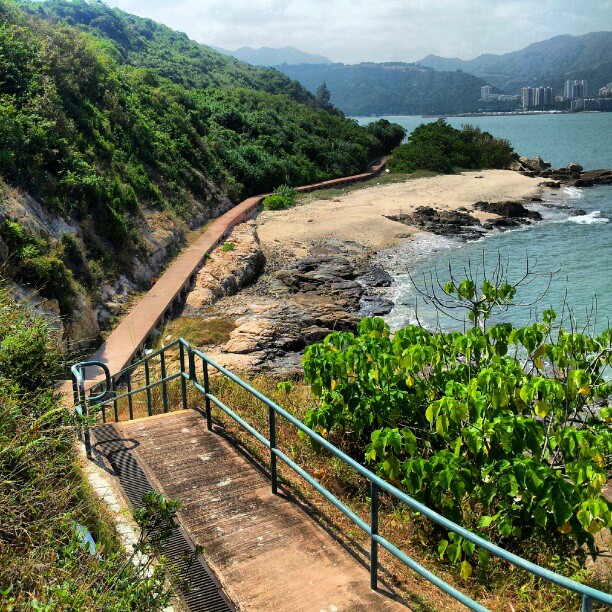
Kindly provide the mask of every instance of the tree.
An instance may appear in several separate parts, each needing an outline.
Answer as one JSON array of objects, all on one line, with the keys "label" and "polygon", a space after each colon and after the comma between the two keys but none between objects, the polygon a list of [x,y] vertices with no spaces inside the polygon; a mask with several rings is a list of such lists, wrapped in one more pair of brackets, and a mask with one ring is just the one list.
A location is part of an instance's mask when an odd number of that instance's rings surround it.
[{"label": "tree", "polygon": [[328,87],[325,81],[317,88],[316,95],[316,103],[317,107],[325,110],[329,111],[334,108],[331,102],[331,92]]}]

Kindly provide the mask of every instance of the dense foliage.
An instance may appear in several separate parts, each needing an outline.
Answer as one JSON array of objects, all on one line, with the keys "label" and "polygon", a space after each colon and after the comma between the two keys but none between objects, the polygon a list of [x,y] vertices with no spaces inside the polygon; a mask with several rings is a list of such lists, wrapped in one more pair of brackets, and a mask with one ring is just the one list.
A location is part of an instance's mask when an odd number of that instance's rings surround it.
[{"label": "dense foliage", "polygon": [[90,270],[80,246],[72,236],[65,234],[57,246],[53,247],[47,242],[36,237],[21,225],[6,219],[0,227],[0,238],[9,250],[7,273],[10,269],[12,278],[24,284],[30,284],[38,288],[43,297],[57,299],[61,314],[66,315],[70,313],[77,290],[77,285],[74,278],[73,270],[77,272],[83,283],[88,284],[92,281]]},{"label": "dense foliage", "polygon": [[[496,305],[509,303],[514,296],[514,288],[508,284],[495,285],[486,279],[481,288],[469,281],[444,286],[444,293],[466,303],[475,325],[465,333],[434,333],[413,325],[391,335],[383,319],[363,319],[357,334],[334,332],[323,343],[311,346],[304,357],[304,374],[320,404],[306,415],[306,423],[324,434],[336,429],[350,436],[379,473],[443,515],[522,552],[522,543],[534,537],[566,545],[575,553],[586,543],[594,553],[594,533],[612,525],[612,505],[601,494],[612,468],[612,420],[610,367],[612,363],[612,330],[594,337],[555,325],[556,313],[545,310],[543,320],[519,329],[506,322],[486,328],[484,324]],[[474,546],[458,538],[440,536],[439,553],[454,562],[462,560],[462,575],[469,576]],[[487,555],[481,550],[479,561],[487,563]]]},{"label": "dense foliage", "polygon": [[119,62],[139,68],[151,69],[157,74],[189,89],[217,88],[230,86],[288,95],[296,101],[307,104],[314,104],[314,98],[309,92],[277,71],[251,66],[189,39],[184,33],[178,32],[152,20],[136,16],[107,6],[101,2],[87,2],[83,0],[47,0],[43,2],[19,2],[19,6],[35,15],[77,27],[103,41],[111,54]]},{"label": "dense foliage", "polygon": [[[157,610],[166,608],[170,598],[164,562],[151,569],[149,562],[136,567],[121,548],[109,518],[83,478],[74,448],[75,422],[54,390],[60,371],[60,357],[50,336],[50,331],[46,322],[10,300],[0,288],[0,510],[0,607],[4,610]],[[151,554],[159,551],[159,544],[176,512],[176,504],[152,495],[134,517],[142,529],[134,554]]]},{"label": "dense foliage", "polygon": [[443,118],[435,122],[420,125],[410,135],[407,143],[401,145],[395,149],[389,163],[391,169],[400,172],[412,172],[416,170],[427,170],[443,173],[451,173],[458,168],[465,169],[508,168],[512,148],[507,140],[496,138],[479,128],[468,125],[459,130],[449,125]]},{"label": "dense foliage", "polygon": [[392,123],[385,119],[380,119],[369,123],[365,127],[366,131],[373,135],[382,145],[383,153],[390,151],[399,146],[406,136],[407,132],[400,124]]},{"label": "dense foliage", "polygon": [[[70,2],[34,3],[27,9],[50,19],[30,15],[6,0],[0,0],[0,176],[41,201],[45,208],[76,220],[81,226],[88,261],[96,261],[95,268],[109,274],[124,269],[134,255],[143,252],[142,216],[154,210],[194,223],[193,206],[209,204],[211,216],[219,196],[237,197],[271,190],[281,184],[304,184],[360,171],[382,145],[377,139],[354,122],[295,101],[285,93],[309,102],[310,96],[293,95],[294,85],[274,71],[263,71],[235,62],[154,23],[109,9],[100,3]],[[32,279],[56,273],[40,261],[28,274]],[[96,37],[54,20],[63,16],[67,22],[84,23]],[[248,85],[277,93],[234,87]],[[115,39],[103,38],[111,31]]]},{"label": "dense foliage", "polygon": [[302,64],[298,65],[280,65],[275,67],[289,77],[298,81],[310,91],[314,93],[323,81],[327,82],[331,95],[331,102],[349,116],[420,114],[452,114],[477,111],[480,105],[480,87],[488,83],[483,79],[460,71],[442,72],[412,64],[396,63],[366,63],[351,65],[337,63],[325,65]]}]

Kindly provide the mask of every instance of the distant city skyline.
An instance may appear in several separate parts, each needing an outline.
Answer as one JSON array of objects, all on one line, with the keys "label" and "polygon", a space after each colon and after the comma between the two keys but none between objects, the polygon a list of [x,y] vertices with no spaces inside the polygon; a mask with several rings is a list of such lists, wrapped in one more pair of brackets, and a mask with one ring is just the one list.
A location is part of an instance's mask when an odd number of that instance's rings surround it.
[{"label": "distant city skyline", "polygon": [[183,32],[199,42],[232,50],[245,46],[256,48],[293,46],[305,52],[321,54],[335,61],[354,63],[365,61],[416,61],[429,54],[470,59],[484,53],[502,54],[520,49],[530,44],[561,34],[580,35],[599,30],[611,21],[612,0],[586,0],[580,3],[570,0],[392,0],[378,3],[362,0],[209,0],[107,0],[106,4],[158,21]]}]

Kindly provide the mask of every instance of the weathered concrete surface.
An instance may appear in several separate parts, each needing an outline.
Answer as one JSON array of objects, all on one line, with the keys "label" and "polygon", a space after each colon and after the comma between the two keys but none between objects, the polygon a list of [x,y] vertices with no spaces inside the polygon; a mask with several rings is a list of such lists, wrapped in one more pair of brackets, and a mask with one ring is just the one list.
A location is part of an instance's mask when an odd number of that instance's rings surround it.
[{"label": "weathered concrete surface", "polygon": [[297,505],[285,497],[271,495],[269,479],[219,433],[207,432],[204,418],[195,411],[181,411],[154,418],[116,424],[123,437],[137,440],[136,452],[157,486],[169,496],[181,501],[180,521],[193,540],[204,547],[205,558],[238,608],[244,610],[307,611],[338,611],[407,610],[386,591],[376,593],[369,590],[369,571],[361,564]]}]

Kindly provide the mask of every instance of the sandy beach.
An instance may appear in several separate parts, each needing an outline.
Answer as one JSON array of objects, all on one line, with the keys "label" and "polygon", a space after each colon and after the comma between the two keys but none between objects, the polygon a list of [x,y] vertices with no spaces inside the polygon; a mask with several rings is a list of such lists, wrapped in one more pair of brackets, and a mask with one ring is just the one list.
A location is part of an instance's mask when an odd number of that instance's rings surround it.
[{"label": "sandy beach", "polygon": [[385,216],[409,213],[420,206],[429,206],[441,210],[451,210],[466,207],[476,217],[482,221],[494,216],[480,211],[472,211],[473,204],[480,200],[488,201],[519,200],[539,194],[538,179],[530,178],[512,171],[500,170],[477,171],[454,175],[445,175],[409,180],[405,182],[382,185],[376,185],[374,180],[371,187],[350,191],[331,200],[316,200],[316,193],[309,199],[288,210],[280,211],[264,211],[256,218],[259,237],[264,245],[289,247],[298,255],[304,254],[306,245],[329,239],[340,239],[344,241],[353,241],[375,251],[387,248],[414,234],[417,230],[387,218]]}]

